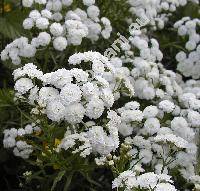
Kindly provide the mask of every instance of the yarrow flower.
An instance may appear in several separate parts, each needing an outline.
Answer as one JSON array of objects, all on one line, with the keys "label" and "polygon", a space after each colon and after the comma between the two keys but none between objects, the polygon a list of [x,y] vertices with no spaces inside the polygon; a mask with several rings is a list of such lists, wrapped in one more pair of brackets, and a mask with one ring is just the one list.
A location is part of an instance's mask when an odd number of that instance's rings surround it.
[{"label": "yarrow flower", "polygon": [[[128,39],[117,32],[119,38],[102,54],[102,48],[106,45],[104,39],[109,39],[112,31],[112,19],[116,19],[114,31],[118,29],[118,25],[123,28],[121,19],[117,23],[117,17],[104,10],[104,6],[108,7],[107,1],[100,3],[94,0],[84,0],[76,2],[72,0],[23,0],[22,3],[30,12],[23,22],[23,28],[30,33],[29,37],[20,37],[7,45],[1,53],[1,60],[21,66],[13,71],[14,85],[14,102],[21,114],[21,125],[14,123],[8,123],[8,127],[12,124],[15,128],[5,129],[3,143],[5,148],[12,149],[15,156],[32,161],[39,167],[51,165],[58,172],[58,176],[55,180],[52,189],[59,180],[68,176],[68,172],[74,169],[82,174],[88,174],[86,178],[90,181],[89,172],[96,168],[95,163],[99,168],[107,168],[104,178],[107,182],[107,171],[111,171],[115,177],[112,183],[112,189],[131,190],[176,191],[175,185],[180,185],[181,189],[193,189],[192,186],[198,188],[200,184],[200,179],[195,173],[196,169],[198,148],[196,138],[200,124],[200,83],[199,79],[200,37],[198,33],[200,22],[197,18],[184,17],[173,25],[179,36],[185,37],[186,43],[174,58],[178,61],[177,71],[167,70],[162,62],[166,62],[165,55],[161,50],[164,46],[151,36],[158,37],[161,33],[155,35],[154,31],[164,29],[170,18],[178,7],[187,5],[189,0],[164,0],[145,1],[127,0],[120,11],[120,15],[124,9],[128,10],[125,21],[130,25]],[[143,26],[145,18],[151,20],[146,24],[148,29]],[[189,80],[183,79],[181,73],[185,76],[194,78]],[[110,16],[111,20],[104,17],[104,13]],[[137,23],[132,23],[137,16]],[[195,0],[190,0],[194,3],[199,3]],[[115,4],[121,6],[121,1]],[[126,36],[129,31],[123,31]],[[22,126],[31,122],[35,123]],[[101,177],[97,182],[102,182]],[[181,176],[181,184],[178,180]],[[177,180],[176,184],[171,180]]]},{"label": "yarrow flower", "polygon": [[176,147],[181,148],[187,148],[188,142],[183,139],[180,137],[178,137],[172,134],[166,134],[164,135],[158,135],[153,139],[157,142],[163,142],[168,143],[166,142],[171,143],[173,143]]},{"label": "yarrow flower", "polygon": [[183,17],[182,19],[178,21],[174,24],[174,28],[178,30],[178,35],[181,36],[188,36],[189,38],[185,45],[186,50],[187,48],[188,54],[186,52],[182,51],[178,52],[176,56],[176,59],[178,63],[177,68],[183,75],[187,77],[192,76],[192,78],[197,79],[199,79],[200,75],[199,74],[200,67],[199,60],[200,51],[199,53],[200,47],[200,40],[199,35],[197,31],[197,29],[200,25],[200,21],[198,18],[192,19],[189,17]]},{"label": "yarrow flower", "polygon": [[[39,46],[44,46],[53,45],[54,49],[60,51],[64,51],[67,47],[71,45],[76,46],[81,45],[83,39],[86,38],[90,39],[92,41],[97,41],[101,36],[106,39],[109,38],[112,31],[111,23],[108,19],[104,17],[100,18],[100,12],[99,8],[95,5],[95,1],[87,1],[83,0],[83,3],[87,11],[78,8],[74,10],[69,10],[64,16],[62,11],[66,6],[70,7],[74,0],[59,0],[55,1],[37,0],[23,0],[22,3],[24,7],[31,7],[35,4],[45,5],[41,11],[39,11],[36,9],[31,10],[28,18],[23,21],[23,27],[27,30],[31,30],[35,28],[39,29],[38,34],[31,39],[24,39],[24,37],[22,37],[9,44],[1,53],[1,58],[3,61],[11,59],[11,62],[16,65],[21,64],[22,57],[29,58],[33,58],[38,50]],[[30,44],[27,42],[30,40]]]},{"label": "yarrow flower", "polygon": [[[82,119],[86,116],[92,119],[97,119],[101,117],[105,109],[112,107],[115,101],[115,98],[113,94],[114,88],[109,84],[113,83],[117,83],[113,67],[111,65],[108,60],[98,53],[88,52],[81,54],[83,55],[87,55],[87,62],[91,60],[94,62],[94,59],[100,59],[106,61],[105,65],[102,61],[103,69],[99,75],[99,73],[95,76],[96,69],[92,66],[91,68],[94,73],[94,77],[90,83],[88,78],[89,74],[81,69],[77,70],[72,69],[70,70],[61,69],[51,73],[43,74],[37,67],[32,64],[25,65],[24,67],[18,69],[13,72],[15,79],[17,79],[15,86],[15,89],[18,94],[23,95],[26,93],[34,93],[37,95],[29,95],[27,99],[34,97],[37,103],[34,107],[42,107],[41,112],[46,113],[47,117],[53,121],[57,121],[66,120],[70,123],[74,124],[76,123],[80,123]],[[39,83],[37,87],[37,92],[31,91],[35,87],[32,81],[34,79],[40,80],[44,87],[39,88]],[[108,82],[104,77],[106,73],[105,68],[111,71],[112,77],[112,81]],[[99,84],[99,78],[106,82],[106,89],[103,84]],[[72,76],[79,80],[75,83],[72,82]],[[26,75],[31,78],[19,78]],[[71,61],[74,55],[68,59],[71,63]],[[85,77],[79,77],[83,74]],[[46,107],[45,111],[42,110]],[[30,99],[29,102],[33,102]],[[44,85],[49,85],[47,87]],[[53,87],[49,87],[51,85]]]},{"label": "yarrow flower", "polygon": [[[175,191],[176,190],[174,186],[169,183],[172,183],[174,181],[170,180],[171,177],[167,175],[163,174],[159,174],[159,175],[152,173],[154,172],[147,173],[137,176],[133,171],[129,170],[122,173],[116,178],[115,179],[112,184],[112,187],[115,188],[125,187],[125,190],[129,191],[130,190],[139,188],[142,189],[148,189],[163,190],[167,190],[167,188],[168,188],[173,191]],[[168,183],[162,183],[162,181],[166,181]]]},{"label": "yarrow flower", "polygon": [[40,128],[34,124],[29,124],[25,126],[25,128],[23,128],[17,129],[13,128],[9,130],[7,128],[4,132],[4,138],[3,143],[5,148],[13,148],[13,151],[14,155],[25,159],[29,158],[30,154],[33,152],[33,148],[32,145],[26,144],[28,143],[22,140],[19,139],[28,134],[36,133],[41,130],[40,129]]}]

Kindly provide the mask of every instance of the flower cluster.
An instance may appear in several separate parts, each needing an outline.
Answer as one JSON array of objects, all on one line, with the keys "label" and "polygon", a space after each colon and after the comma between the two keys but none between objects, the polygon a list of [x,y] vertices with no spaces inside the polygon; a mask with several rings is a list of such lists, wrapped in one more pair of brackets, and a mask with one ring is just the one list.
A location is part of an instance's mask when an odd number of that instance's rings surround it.
[{"label": "flower cluster", "polygon": [[[72,65],[81,64],[81,61],[92,63],[90,69],[86,71],[76,68],[70,70],[60,69],[54,72],[43,74],[36,66],[31,63],[27,64],[23,67],[15,70],[13,74],[16,81],[14,88],[15,88],[18,97],[24,96],[28,101],[31,104],[35,106],[32,111],[35,114],[45,113],[50,120],[60,122],[58,121],[65,120],[71,124],[76,124],[81,122],[85,115],[91,119],[97,119],[101,117],[105,109],[113,106],[115,100],[119,99],[120,93],[124,93],[132,95],[134,92],[133,86],[130,85],[129,76],[123,70],[123,66],[115,69],[111,61],[110,63],[107,58],[96,52],[86,52],[84,53],[74,54],[69,59],[69,64]],[[32,81],[40,80],[41,87]]]},{"label": "flower cluster", "polygon": [[199,58],[200,52],[200,36],[197,32],[200,27],[200,19],[193,19],[193,20],[189,17],[183,17],[182,19],[178,21],[174,24],[174,28],[178,29],[178,35],[182,36],[188,36],[189,38],[190,39],[186,42],[185,47],[186,51],[181,51],[176,55],[176,59],[178,63],[177,70],[179,70],[183,75],[187,77],[192,76],[193,79],[199,79],[200,77],[200,72],[199,74],[200,68],[200,56]]},{"label": "flower cluster", "polygon": [[[5,49],[1,52],[1,59],[4,61],[11,59],[12,63],[15,65],[19,65],[21,62],[21,58],[19,57],[30,58],[31,58],[35,56],[36,52],[36,48],[31,44],[29,44],[28,40],[29,39],[25,37],[21,37],[15,40],[11,43],[7,45]],[[48,42],[50,42],[49,39]]]},{"label": "flower cluster", "polygon": [[76,133],[74,134],[68,131],[66,133],[58,149],[60,150],[62,148],[66,150],[67,150],[74,147],[76,143],[75,140],[80,142],[79,143],[83,142],[84,144],[80,146],[71,153],[75,153],[80,152],[80,157],[85,157],[91,153],[97,153],[103,156],[105,156],[116,150],[119,146],[119,142],[118,129],[120,125],[121,121],[120,117],[117,114],[117,113],[113,111],[109,111],[108,113],[108,117],[107,118],[111,120],[106,124],[106,128],[107,128],[109,132],[109,136],[106,132],[102,126],[96,126],[95,122],[87,122],[86,125],[88,129],[86,132]]},{"label": "flower cluster", "polygon": [[[150,39],[143,35],[145,30],[141,31],[136,30],[132,30],[131,36],[129,38],[130,44],[122,44],[122,48],[125,52],[125,58],[123,55],[122,57],[126,63],[127,62],[133,61],[127,58],[132,57],[130,58],[136,57],[141,58],[147,61],[155,62],[158,61],[158,62],[162,60],[163,56],[163,54],[160,50],[159,48],[159,44],[157,40],[153,38]],[[132,51],[131,49],[133,48],[138,50],[139,54],[136,54],[136,51]],[[141,68],[143,67],[142,65]]]},{"label": "flower cluster", "polygon": [[[71,52],[69,57],[61,57],[60,62],[66,63],[60,70],[55,57],[51,54],[53,62],[48,69],[53,65],[51,72],[41,71],[36,58],[34,63],[29,63],[13,71],[15,99],[18,104],[26,105],[30,112],[31,119],[39,120],[40,140],[44,141],[50,151],[45,160],[49,157],[50,165],[57,160],[60,166],[65,165],[66,156],[83,161],[85,166],[92,161],[99,167],[110,169],[115,177],[111,187],[127,191],[132,190],[176,191],[177,173],[186,182],[200,188],[200,177],[196,174],[197,154],[197,137],[199,133],[200,123],[200,66],[199,62],[200,54],[200,37],[198,33],[199,19],[193,19],[185,17],[175,23],[174,28],[178,30],[178,34],[183,37],[190,37],[185,46],[185,51],[180,52],[175,56],[178,63],[178,70],[186,76],[194,78],[184,81],[181,75],[175,71],[168,70],[164,67],[163,54],[160,48],[159,41],[152,37],[154,30],[162,29],[170,16],[179,6],[187,5],[188,0],[149,0],[137,1],[127,0],[131,6],[130,11],[137,17],[146,17],[150,19],[150,34],[147,29],[137,30],[132,30],[128,41],[120,44],[122,51],[118,57],[112,57],[110,60],[102,54],[101,50],[84,52],[84,50]],[[33,7],[39,3],[42,9],[31,9],[29,17],[24,20],[23,27],[28,30],[33,31],[37,36],[31,39],[22,37],[9,44],[1,54],[2,60],[12,59],[13,64],[20,64],[22,58],[35,58],[36,51],[42,47],[47,51],[56,52],[65,50],[67,46],[82,46],[82,41],[85,37],[95,44],[101,34],[104,39],[108,39],[112,30],[110,21],[106,17],[100,18],[100,10],[95,4],[95,0],[81,0],[81,7],[86,7],[86,11],[79,8],[71,10],[77,3],[72,0],[23,0],[23,6],[28,7]],[[5,130],[4,135],[4,148],[14,148],[14,154],[25,159],[29,158],[36,149],[34,145],[41,144],[27,136],[38,130],[35,126],[28,125],[24,128]],[[53,143],[59,138],[58,144]],[[47,145],[53,144],[53,148]],[[191,1],[198,4],[196,0]]]},{"label": "flower cluster", "polygon": [[30,154],[32,153],[34,148],[33,147],[31,144],[26,144],[28,143],[24,140],[23,140],[25,136],[40,132],[40,128],[34,124],[29,124],[24,127],[26,128],[18,128],[20,129],[11,128],[10,130],[6,129],[4,132],[4,137],[3,144],[5,148],[13,148],[13,151],[14,155],[22,158],[25,159],[29,158]]},{"label": "flower cluster", "polygon": [[152,26],[153,30],[162,29],[164,28],[165,24],[169,19],[173,12],[175,12],[178,7],[183,6],[184,6],[190,1],[197,4],[200,2],[197,0],[172,0],[174,1],[168,0],[153,0],[145,1],[147,0],[142,1],[138,0],[127,0],[127,1],[130,5],[130,9],[129,11],[134,15],[135,15],[140,18],[148,18],[152,21],[150,21],[150,25]]},{"label": "flower cluster", "polygon": [[[109,20],[105,17],[100,18],[100,11],[98,7],[94,5],[95,1],[83,1],[84,6],[86,7],[86,11],[79,8],[77,8],[74,10],[68,10],[73,3],[73,1],[57,0],[43,1],[23,0],[23,5],[26,7],[31,7],[35,4],[40,4],[44,8],[40,11],[34,9],[29,12],[29,17],[24,20],[23,25],[24,29],[37,31],[35,36],[31,39],[28,39],[24,37],[17,39],[13,42],[6,46],[6,48],[2,51],[1,55],[1,59],[5,61],[6,60],[11,59],[12,63],[16,65],[21,64],[21,57],[29,58],[34,57],[37,49],[48,46],[53,46],[55,50],[61,51],[65,50],[67,46],[77,46],[81,44],[83,38],[89,39],[93,42],[98,40],[101,35],[104,39],[108,39],[112,30],[111,24]],[[63,10],[65,13],[64,15]]]},{"label": "flower cluster", "polygon": [[125,191],[130,191],[134,189],[135,188],[145,189],[157,191],[176,191],[175,187],[171,184],[174,181],[170,180],[171,178],[171,177],[165,174],[159,174],[159,175],[152,172],[142,174],[138,176],[132,171],[128,170],[120,174],[113,182],[112,187],[115,188],[125,187]]}]

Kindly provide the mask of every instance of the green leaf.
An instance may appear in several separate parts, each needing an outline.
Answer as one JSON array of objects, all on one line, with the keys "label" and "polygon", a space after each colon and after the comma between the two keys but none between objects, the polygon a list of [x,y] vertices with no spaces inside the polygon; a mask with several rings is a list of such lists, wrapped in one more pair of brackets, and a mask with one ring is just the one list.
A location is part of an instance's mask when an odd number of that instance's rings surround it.
[{"label": "green leaf", "polygon": [[10,89],[0,89],[0,107],[9,107],[9,106],[14,104],[13,97],[14,99],[14,91]]},{"label": "green leaf", "polygon": [[73,173],[70,173],[67,177],[67,182],[65,184],[63,191],[68,191],[69,187],[73,177]]},{"label": "green leaf", "polygon": [[55,188],[58,182],[61,181],[62,177],[65,175],[66,171],[64,170],[62,171],[60,171],[57,176],[54,180],[53,184],[51,188],[51,191],[53,191]]},{"label": "green leaf", "polygon": [[0,17],[0,26],[3,26],[1,27],[0,28],[0,33],[6,38],[10,39],[14,39],[21,36],[24,32],[22,25],[22,23],[26,15],[26,13],[21,11],[20,9],[16,10],[6,13],[4,17]]}]

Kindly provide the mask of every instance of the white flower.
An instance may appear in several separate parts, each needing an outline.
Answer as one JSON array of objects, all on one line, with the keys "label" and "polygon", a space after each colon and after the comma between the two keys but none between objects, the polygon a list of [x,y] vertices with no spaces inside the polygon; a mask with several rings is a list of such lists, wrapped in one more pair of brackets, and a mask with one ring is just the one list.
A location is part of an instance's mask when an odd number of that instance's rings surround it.
[{"label": "white flower", "polygon": [[147,106],[144,110],[143,112],[144,118],[151,118],[156,117],[156,116],[158,113],[158,108],[156,106],[150,105],[152,106]]},{"label": "white flower", "polygon": [[54,12],[56,13],[52,14],[51,20],[53,20],[57,22],[61,22],[62,18],[63,20],[63,15],[59,12]]},{"label": "white flower", "polygon": [[177,68],[183,75],[187,77],[191,76],[195,79],[198,79],[199,77],[199,67],[198,61],[199,59],[199,54],[197,53],[198,45],[200,39],[199,35],[197,31],[197,26],[199,22],[199,19],[192,19],[192,21],[190,17],[183,17],[183,18],[175,23],[174,27],[177,28],[178,28],[178,34],[181,36],[188,36],[187,39],[190,39],[186,42],[185,47],[188,51],[188,53],[182,51],[177,54],[176,58],[179,63],[178,64]]},{"label": "white flower", "polygon": [[6,138],[10,137],[15,138],[17,137],[17,129],[13,128],[12,127],[9,131],[8,129],[4,130],[3,134],[4,132],[4,137]]},{"label": "white flower", "polygon": [[91,5],[95,4],[95,0],[83,0],[83,4],[87,6],[91,6]]},{"label": "white flower", "polygon": [[155,188],[159,181],[173,182],[170,179],[171,177],[167,175],[163,174],[160,174],[158,175],[152,172],[148,172],[150,173],[145,173],[137,177],[137,181],[139,186],[142,188],[148,189],[152,189]]},{"label": "white flower", "polygon": [[156,95],[157,97],[162,99],[164,96],[165,91],[164,93],[164,91],[160,89],[156,89]]},{"label": "white flower", "polygon": [[68,20],[66,21],[65,22],[66,27],[68,34],[69,35],[67,35],[69,43],[73,44],[74,45],[80,45],[82,41],[82,38],[86,37],[88,34],[88,27],[80,21],[76,20]]},{"label": "white flower", "polygon": [[33,132],[33,126],[29,124],[25,126],[25,130],[24,128],[26,134],[32,134]]},{"label": "white flower", "polygon": [[23,6],[26,7],[31,7],[33,4],[34,0],[23,0],[22,3]]},{"label": "white flower", "polygon": [[52,25],[51,23],[50,30],[50,31],[52,35],[58,37],[56,36],[61,36],[64,30],[61,24],[59,23],[53,23]]},{"label": "white flower", "polygon": [[155,187],[157,183],[158,179],[157,175],[153,173],[149,172],[151,173],[147,173],[140,175],[137,179],[137,181],[141,188],[144,188],[151,189]]},{"label": "white flower", "polygon": [[48,28],[49,22],[47,18],[41,18],[43,17],[39,18],[36,20],[36,27],[39,29],[43,30]]},{"label": "white flower", "polygon": [[18,141],[17,140],[16,145],[19,150],[22,150],[27,148],[30,146],[24,141]]},{"label": "white flower", "polygon": [[102,96],[101,97],[104,102],[106,107],[112,107],[114,103],[114,95],[113,95],[111,90],[108,88],[106,88],[102,90]]},{"label": "white flower", "polygon": [[200,113],[196,111],[189,110],[188,114],[187,118],[188,116],[188,121],[191,123],[192,127],[200,127]]},{"label": "white flower", "polygon": [[57,71],[49,73],[43,75],[42,80],[44,84],[51,84],[55,86],[57,88],[61,89],[67,84],[71,83],[72,81],[72,76],[70,71],[63,68],[64,69],[58,69]]},{"label": "white flower", "polygon": [[168,183],[161,183],[157,184],[157,185],[155,189],[155,191],[177,191],[177,189],[172,185]]},{"label": "white flower", "polygon": [[[110,22],[107,18],[103,17],[102,16],[101,21],[104,25],[105,28],[101,31],[101,36],[102,34],[103,38],[107,39],[110,38],[110,35],[112,31],[112,27]],[[123,46],[124,49],[129,48],[129,44],[127,43],[122,43],[124,44],[120,46]]]},{"label": "white flower", "polygon": [[34,46],[30,44],[27,44],[22,47],[21,48],[20,50],[19,48],[19,56],[22,56],[26,58],[30,58],[35,56],[36,50]]},{"label": "white flower", "polygon": [[151,162],[153,155],[153,153],[149,150],[145,149],[141,149],[143,150],[140,150],[139,155],[139,157],[141,160],[140,159],[141,163],[147,164],[147,163]]},{"label": "white flower", "polygon": [[144,99],[148,100],[152,100],[155,96],[155,90],[151,87],[147,87],[143,89],[143,95]]},{"label": "white flower", "polygon": [[174,103],[168,100],[164,100],[159,103],[159,108],[163,110],[163,111],[167,113],[171,113],[175,108],[175,107]]},{"label": "white flower", "polygon": [[89,129],[88,133],[88,137],[90,141],[93,151],[93,152],[97,152],[101,155],[107,155],[112,151],[116,149],[115,146],[115,144],[112,138],[106,134],[106,133],[103,129],[103,127],[99,126],[93,126],[93,127]]},{"label": "white flower", "polygon": [[125,186],[126,186],[128,190],[131,190],[133,188],[138,186],[138,185],[135,173],[133,171],[129,170],[125,171],[121,173],[120,174],[117,178],[116,177],[112,183],[112,188],[121,188]]},{"label": "white flower", "polygon": [[85,113],[85,109],[84,108],[82,105],[83,104],[77,103],[70,105],[66,107],[65,116],[65,121],[66,119],[68,123],[73,124],[79,123],[81,122],[83,118]]},{"label": "white flower", "polygon": [[41,17],[41,15],[38,10],[33,10],[29,13],[29,17],[33,19],[35,21]]},{"label": "white flower", "polygon": [[47,117],[53,121],[59,122],[59,121],[64,119],[66,109],[63,105],[59,100],[54,100],[52,101],[47,104],[46,111]]},{"label": "white flower", "polygon": [[160,127],[160,123],[158,119],[156,118],[149,118],[145,121],[144,125],[144,129],[143,129],[145,133],[146,135],[146,133],[152,135],[156,133],[158,132],[156,131],[158,131]]},{"label": "white flower", "polygon": [[23,128],[19,128],[17,132],[18,136],[24,136],[26,133],[24,129]]},{"label": "white flower", "polygon": [[37,69],[37,66],[33,65],[33,63],[29,63],[27,64],[23,67],[17,69],[13,71],[14,80],[18,80],[17,79],[26,75],[30,78],[32,79],[35,78],[39,78],[40,80],[40,78],[43,74],[44,73]]},{"label": "white flower", "polygon": [[8,53],[6,49],[4,49],[1,53],[1,60],[4,61],[8,60],[9,58]]},{"label": "white flower", "polygon": [[14,88],[16,91],[22,94],[23,94],[27,93],[30,89],[34,87],[34,84],[33,84],[31,79],[27,78],[20,78],[20,79],[16,81]]},{"label": "white flower", "polygon": [[179,62],[181,62],[185,60],[186,59],[186,55],[185,52],[182,51],[180,52],[176,55],[176,60]]},{"label": "white flower", "polygon": [[104,104],[102,100],[98,98],[92,98],[86,106],[86,115],[91,119],[95,119],[99,118],[102,114],[104,110]]},{"label": "white flower", "polygon": [[98,75],[99,74],[103,74],[104,72],[104,68],[105,70],[104,65],[100,60],[94,60],[92,65],[92,69],[94,72],[94,73]]},{"label": "white flower", "polygon": [[101,86],[105,88],[108,88],[109,86],[109,82],[104,78],[100,76],[95,76],[95,78],[97,81],[97,85]]},{"label": "white flower", "polygon": [[56,50],[63,51],[65,48],[66,50],[67,45],[67,41],[65,37],[63,37],[59,36],[61,37],[56,37],[53,41],[53,45]]},{"label": "white flower", "polygon": [[66,6],[70,6],[73,2],[73,0],[62,0],[62,4]]},{"label": "white flower", "polygon": [[60,96],[62,103],[67,106],[68,105],[72,103],[78,102],[80,101],[82,96],[82,92],[79,87],[75,84],[68,84],[66,85],[61,89]]},{"label": "white flower", "polygon": [[178,136],[182,137],[183,138],[188,141],[192,141],[194,138],[195,134],[193,129],[189,128],[187,121],[186,122],[185,118],[181,117],[175,117],[171,122],[171,129],[173,129],[175,134]]},{"label": "white flower", "polygon": [[51,41],[51,36],[46,32],[40,32],[37,38],[37,45],[39,46],[42,45],[40,46],[45,46],[49,44]]},{"label": "white flower", "polygon": [[90,154],[92,149],[89,141],[87,138],[87,134],[86,133],[82,133],[78,134],[79,133],[72,134],[68,132],[66,132],[65,136],[58,148],[58,151],[63,148],[63,149],[68,150],[70,148],[72,148],[76,146],[76,142],[79,142],[81,145],[73,151],[72,152],[72,153],[76,154],[74,153],[80,152],[80,156],[85,158],[86,156]]},{"label": "white flower", "polygon": [[58,98],[59,97],[59,93],[58,90],[52,87],[42,87],[39,92],[39,95],[38,100],[39,104],[45,104],[45,106],[48,102],[52,101],[52,102]]},{"label": "white flower", "polygon": [[88,16],[95,21],[98,21],[99,20],[98,17],[100,13],[100,11],[98,7],[93,5],[92,5],[88,7],[87,12]]},{"label": "white flower", "polygon": [[4,148],[11,148],[15,146],[16,144],[15,138],[11,137],[7,137],[9,138],[4,138],[3,142]]},{"label": "white flower", "polygon": [[155,142],[161,142],[168,143],[166,142],[173,143],[176,147],[181,148],[187,148],[188,142],[180,137],[177,136],[172,134],[166,134],[164,135],[158,135],[154,138]]},{"label": "white flower", "polygon": [[90,82],[86,82],[88,83],[83,84],[82,89],[84,97],[88,100],[89,100],[94,96],[98,96],[99,95],[99,91],[97,86]]},{"label": "white flower", "polygon": [[32,28],[34,26],[34,22],[32,18],[26,18],[23,22],[23,27],[24,29],[28,29],[28,30]]},{"label": "white flower", "polygon": [[134,129],[132,126],[126,123],[121,123],[121,125],[119,127],[119,131],[123,136],[127,136],[131,135]]},{"label": "white flower", "polygon": [[126,103],[124,107],[127,109],[134,110],[138,110],[140,106],[140,104],[138,102],[134,101]]},{"label": "white flower", "polygon": [[132,122],[136,121],[141,122],[143,118],[143,114],[142,111],[138,110],[126,110],[122,112],[121,115],[122,121],[127,122]]},{"label": "white flower", "polygon": [[196,47],[196,43],[193,41],[188,41],[185,46],[186,49],[190,51],[195,49]]},{"label": "white flower", "polygon": [[41,16],[48,19],[51,19],[52,15],[52,14],[49,10],[45,9],[41,11]]},{"label": "white flower", "polygon": [[180,117],[175,117],[171,122],[171,127],[173,130],[182,128],[183,129],[187,128],[188,126],[188,124],[186,120],[184,119],[186,118]]},{"label": "white flower", "polygon": [[89,74],[81,69],[75,68],[73,68],[70,72],[74,78],[75,78],[77,82],[87,82],[88,80]]},{"label": "white flower", "polygon": [[58,0],[53,0],[55,1],[47,1],[46,8],[49,10],[51,10],[55,12],[60,12],[62,9],[62,2]]},{"label": "white flower", "polygon": [[29,155],[33,152],[32,147],[33,146],[29,145],[24,141],[17,141],[16,144],[16,146],[13,151],[14,155],[21,157],[25,159],[29,158]]}]

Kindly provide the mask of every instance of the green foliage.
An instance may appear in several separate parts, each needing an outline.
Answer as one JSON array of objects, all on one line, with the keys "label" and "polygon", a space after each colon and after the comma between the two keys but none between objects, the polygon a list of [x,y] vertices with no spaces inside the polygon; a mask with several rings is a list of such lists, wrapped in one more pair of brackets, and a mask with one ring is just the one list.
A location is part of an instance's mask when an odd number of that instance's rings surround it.
[{"label": "green foliage", "polygon": [[13,40],[16,39],[18,37],[23,35],[24,33],[24,31],[22,27],[22,23],[25,18],[27,14],[28,13],[24,10],[22,10],[22,7],[18,4],[20,3],[15,1],[14,0],[15,4],[13,4],[13,1],[4,1],[4,7],[7,5],[9,5],[11,10],[10,9],[7,13],[5,10],[2,10],[2,13],[0,19],[0,34],[4,37],[2,38],[13,39]]},{"label": "green foliage", "polygon": [[1,130],[0,128],[1,133],[5,128],[11,127],[17,125],[17,126],[19,125],[17,117],[17,113],[18,113],[16,109],[15,104],[13,100],[14,96],[14,94],[13,90],[7,89],[1,89],[0,92],[0,122]]},{"label": "green foliage", "polygon": [[[58,182],[60,182],[64,175],[65,175],[66,171],[64,170],[62,171],[60,171],[54,180],[53,184],[51,188],[51,191],[53,191],[55,188]],[[69,181],[67,181],[67,186],[70,184],[71,180],[71,178],[69,178]],[[71,177],[73,176],[69,176]]]}]

